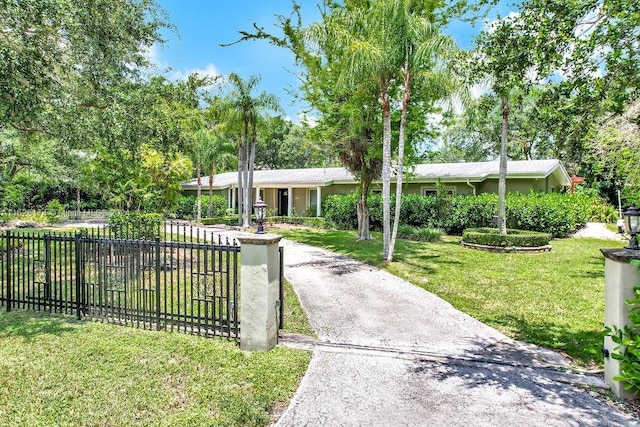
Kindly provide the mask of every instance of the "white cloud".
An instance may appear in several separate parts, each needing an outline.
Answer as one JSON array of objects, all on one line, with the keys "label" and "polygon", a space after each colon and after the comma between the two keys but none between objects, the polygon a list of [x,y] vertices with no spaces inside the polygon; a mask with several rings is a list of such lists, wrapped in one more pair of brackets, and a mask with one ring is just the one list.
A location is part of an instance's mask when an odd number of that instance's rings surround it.
[{"label": "white cloud", "polygon": [[520,13],[518,12],[512,11],[505,17],[493,20],[494,21],[485,22],[483,30],[484,30],[490,33],[494,32],[498,24],[499,23],[504,21],[509,22],[517,22],[520,18]]},{"label": "white cloud", "polygon": [[187,70],[175,70],[167,76],[171,80],[185,80],[190,75],[196,73],[202,77],[210,77],[214,78],[220,76],[220,74],[214,64],[208,63],[204,69],[200,68],[191,69]]},{"label": "white cloud", "polygon": [[304,113],[299,113],[298,116],[298,121],[312,128],[316,126],[317,126],[317,118],[310,116],[309,116]]}]

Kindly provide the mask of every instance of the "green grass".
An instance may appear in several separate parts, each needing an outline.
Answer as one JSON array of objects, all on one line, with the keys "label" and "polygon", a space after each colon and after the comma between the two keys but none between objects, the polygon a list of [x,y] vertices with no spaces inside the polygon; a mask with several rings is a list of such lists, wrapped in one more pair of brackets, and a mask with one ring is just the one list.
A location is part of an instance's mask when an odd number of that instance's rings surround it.
[{"label": "green grass", "polygon": [[290,283],[286,280],[284,280],[284,292],[285,296],[284,301],[284,332],[302,334],[317,338],[316,334],[309,325],[307,316],[300,304],[299,300]]},{"label": "green grass", "polygon": [[534,254],[503,254],[477,251],[461,247],[458,243],[459,237],[444,237],[442,242],[430,243],[397,240],[394,262],[385,266],[381,261],[382,241],[381,234],[373,233],[374,241],[356,242],[354,232],[302,229],[277,230],[286,238],[313,245],[327,248],[384,269],[439,296],[462,311],[516,339],[565,352],[579,365],[603,364],[601,352],[603,336],[604,304],[604,259],[599,248],[623,247],[624,242],[592,239],[572,239],[552,240],[552,252]]},{"label": "green grass", "polygon": [[606,229],[615,233],[618,233],[618,230],[617,223],[606,223],[605,225]]},{"label": "green grass", "polygon": [[308,352],[277,347],[269,352],[241,352],[235,342],[218,339],[210,339],[178,333],[144,331],[132,328],[85,321],[78,322],[71,318],[18,311],[0,314],[0,417],[3,425],[22,426],[116,426],[133,425],[156,426],[263,426],[271,421],[271,411],[286,404],[296,389],[310,359]]}]

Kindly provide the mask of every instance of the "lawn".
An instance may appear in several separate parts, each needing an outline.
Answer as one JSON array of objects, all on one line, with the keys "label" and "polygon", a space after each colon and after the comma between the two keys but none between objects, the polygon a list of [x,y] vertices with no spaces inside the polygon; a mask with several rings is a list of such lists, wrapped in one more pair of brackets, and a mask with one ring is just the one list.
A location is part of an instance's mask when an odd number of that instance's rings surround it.
[{"label": "lawn", "polygon": [[579,365],[601,365],[603,361],[601,351],[603,336],[604,304],[604,258],[599,251],[600,248],[622,247],[625,242],[591,239],[566,239],[552,240],[552,252],[534,254],[501,254],[477,251],[460,247],[457,237],[447,236],[441,242],[429,243],[401,240],[397,242],[394,262],[386,265],[381,262],[382,244],[381,234],[373,233],[374,241],[356,242],[354,232],[304,229],[283,229],[276,232],[289,239],[330,249],[384,269],[444,299],[462,311],[516,339],[539,345],[566,353]]},{"label": "lawn", "polygon": [[[178,333],[144,331],[133,328],[88,321],[77,321],[73,318],[18,310],[6,313],[2,307],[0,314],[0,416],[3,425],[22,426],[116,426],[133,425],[156,426],[263,426],[273,421],[273,411],[286,406],[297,388],[310,360],[309,352],[278,347],[270,352],[242,352],[235,342],[224,339],[210,339]],[[285,326],[288,332],[310,333],[306,318],[290,286],[286,284]]]}]

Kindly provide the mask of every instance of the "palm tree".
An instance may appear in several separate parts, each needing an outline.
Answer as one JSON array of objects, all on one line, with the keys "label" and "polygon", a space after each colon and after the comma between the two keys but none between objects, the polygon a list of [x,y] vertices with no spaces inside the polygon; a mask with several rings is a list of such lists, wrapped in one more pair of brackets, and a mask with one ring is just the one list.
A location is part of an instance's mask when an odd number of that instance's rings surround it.
[{"label": "palm tree", "polygon": [[196,221],[200,222],[202,217],[201,214],[201,198],[202,176],[202,166],[210,163],[210,159],[212,155],[212,143],[213,139],[209,131],[205,129],[201,129],[195,132],[192,148],[192,156],[196,169],[197,194],[196,201],[197,208],[196,211]]},{"label": "palm tree", "polygon": [[394,218],[386,261],[392,261],[399,223],[402,195],[402,186],[404,175],[404,159],[407,119],[408,111],[411,98],[411,89],[415,78],[421,79],[423,84],[427,85],[432,99],[442,99],[451,95],[457,85],[450,71],[446,68],[444,59],[451,56],[453,52],[457,49],[450,37],[440,34],[438,27],[427,17],[422,15],[426,12],[411,1],[400,1],[398,18],[400,30],[397,34],[402,52],[403,62],[401,70],[403,93],[398,141],[398,152],[396,172],[396,194]]},{"label": "palm tree", "polygon": [[416,72],[423,69],[425,64],[432,66],[440,62],[443,56],[453,49],[453,44],[449,38],[442,36],[428,18],[425,10],[412,0],[381,0],[374,2],[347,2],[347,6],[337,9],[335,13],[326,18],[326,22],[321,29],[315,28],[315,34],[324,34],[338,44],[344,56],[344,64],[343,71],[345,80],[353,83],[363,79],[373,80],[378,87],[382,113],[383,132],[382,155],[383,241],[383,260],[392,261],[393,249],[390,223],[391,153],[391,91],[399,86],[403,95],[397,171],[397,184],[396,215],[394,222],[394,240],[397,233],[397,222],[399,218],[407,117],[413,77]]},{"label": "palm tree", "polygon": [[238,180],[239,202],[239,225],[246,227],[251,226],[251,217],[253,178],[255,155],[255,149],[257,137],[257,127],[260,116],[265,110],[281,110],[276,96],[263,92],[256,96],[252,96],[252,92],[260,82],[259,77],[252,76],[245,80],[233,73],[228,77],[234,88],[229,96],[236,119],[240,125],[238,136]]},{"label": "palm tree", "polygon": [[[528,86],[527,72],[532,69],[531,52],[535,37],[521,27],[521,22],[512,18],[505,18],[494,25],[491,31],[483,31],[476,40],[478,53],[475,59],[475,71],[491,82],[492,90],[501,100],[502,125],[499,166],[498,205],[498,227],[500,234],[507,235],[506,220],[506,184],[507,162],[507,147],[509,108],[509,96],[514,88]],[[535,70],[539,73],[543,70]]]},{"label": "palm tree", "polygon": [[213,192],[214,176],[218,170],[225,169],[233,164],[237,161],[237,157],[234,154],[234,144],[223,137],[217,136],[212,139],[210,155],[208,163],[209,167],[209,200],[208,215],[209,217],[213,216]]},{"label": "palm tree", "polygon": [[383,259],[387,260],[390,238],[390,191],[391,169],[391,105],[390,88],[399,68],[397,59],[401,57],[397,44],[393,39],[397,23],[394,18],[398,11],[394,9],[398,2],[397,0],[358,4],[348,3],[345,7],[336,9],[332,15],[326,17],[324,25],[313,32],[324,35],[336,45],[336,52],[340,52],[344,55],[342,72],[345,84],[354,84],[362,79],[374,81],[378,89],[382,112],[383,133],[382,150],[382,165],[383,233]]}]

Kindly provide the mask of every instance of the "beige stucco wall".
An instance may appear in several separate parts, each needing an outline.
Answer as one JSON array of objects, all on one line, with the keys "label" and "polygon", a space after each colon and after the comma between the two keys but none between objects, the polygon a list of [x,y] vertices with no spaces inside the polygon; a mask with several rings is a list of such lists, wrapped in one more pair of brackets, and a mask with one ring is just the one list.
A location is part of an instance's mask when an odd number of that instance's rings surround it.
[{"label": "beige stucco wall", "polygon": [[[507,192],[517,192],[527,194],[532,191],[537,192],[541,191],[544,192],[551,192],[552,187],[556,187],[557,192],[559,187],[556,180],[549,178],[548,191],[547,188],[547,179],[513,179],[507,180]],[[478,184],[478,194],[483,193],[498,193],[498,179],[491,179]]]}]

